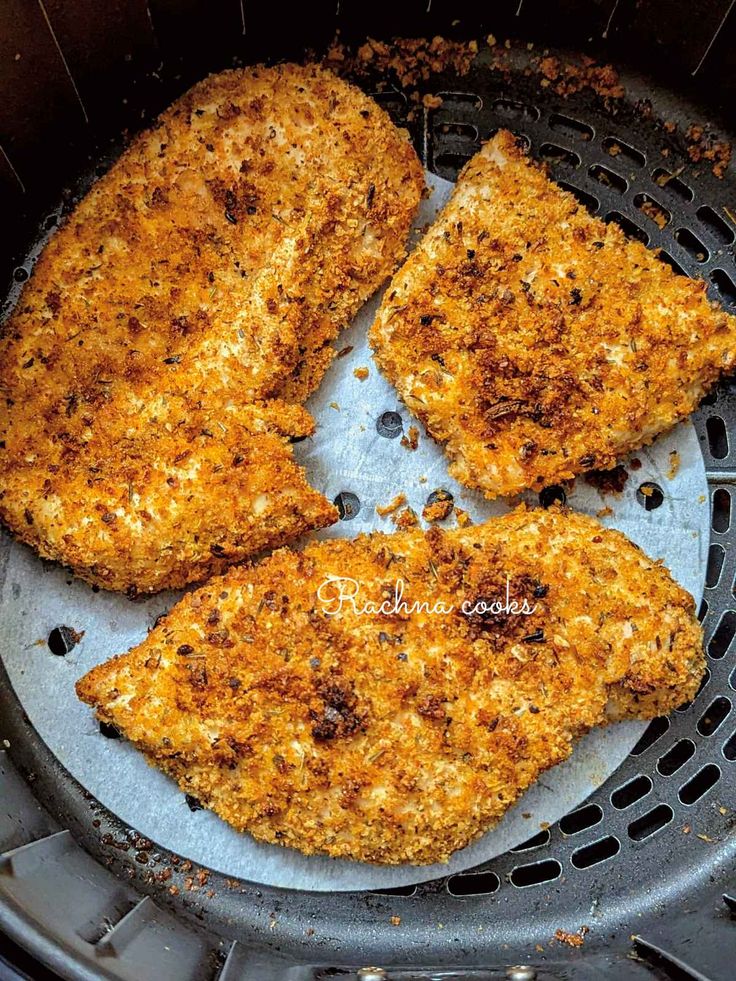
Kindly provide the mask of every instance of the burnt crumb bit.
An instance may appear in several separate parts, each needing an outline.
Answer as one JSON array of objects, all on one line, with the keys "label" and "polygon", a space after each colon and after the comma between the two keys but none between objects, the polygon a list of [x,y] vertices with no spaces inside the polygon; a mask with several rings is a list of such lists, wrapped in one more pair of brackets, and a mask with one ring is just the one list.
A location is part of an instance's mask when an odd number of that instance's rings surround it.
[{"label": "burnt crumb bit", "polygon": [[367,719],[366,715],[357,712],[358,700],[353,689],[352,683],[332,681],[319,684],[317,690],[318,695],[324,704],[321,711],[311,710],[310,715],[313,721],[312,734],[315,740],[321,742],[348,737],[359,731],[365,731]]},{"label": "burnt crumb bit", "polygon": [[545,643],[545,637],[544,632],[540,627],[531,633],[523,637],[522,640],[527,643]]},{"label": "burnt crumb bit", "polygon": [[585,482],[594,487],[603,493],[620,493],[623,491],[630,474],[623,465],[619,465],[609,470],[592,470],[584,475]]},{"label": "burnt crumb bit", "polygon": [[420,324],[423,326],[427,326],[431,325],[434,317],[430,314],[425,314],[420,316]]},{"label": "burnt crumb bit", "polygon": [[55,656],[64,656],[72,651],[84,636],[85,631],[78,631],[66,625],[59,625],[50,631],[47,642],[50,650]]},{"label": "burnt crumb bit", "polygon": [[185,657],[189,657],[194,653],[194,649],[192,645],[185,643],[180,645],[177,649],[177,655]]},{"label": "burnt crumb bit", "polygon": [[570,292],[570,305],[579,305],[582,300],[583,296],[582,292],[579,288],[575,287]]},{"label": "burnt crumb bit", "polygon": [[439,695],[429,695],[420,700],[417,704],[417,711],[422,717],[438,720],[444,720],[446,717],[446,712],[444,706],[444,701]]},{"label": "burnt crumb bit", "polygon": [[185,801],[190,811],[194,812],[199,811],[204,809],[204,807],[198,798],[190,794],[185,794]]}]

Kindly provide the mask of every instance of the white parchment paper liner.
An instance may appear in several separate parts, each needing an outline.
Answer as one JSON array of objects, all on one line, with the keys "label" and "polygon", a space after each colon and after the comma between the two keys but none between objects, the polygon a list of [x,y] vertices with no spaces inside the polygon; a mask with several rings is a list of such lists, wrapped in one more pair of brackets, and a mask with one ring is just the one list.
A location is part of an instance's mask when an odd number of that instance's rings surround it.
[{"label": "white parchment paper liner", "polygon": [[[141,641],[157,616],[173,604],[177,595],[163,594],[138,603],[114,594],[98,593],[6,538],[3,543],[0,618],[3,660],[28,717],[58,759],[89,792],[138,832],[197,864],[260,883],[320,891],[377,889],[401,886],[468,869],[516,846],[578,805],[620,765],[645,728],[645,723],[628,723],[593,732],[579,742],[571,759],[546,773],[492,831],[454,855],[447,865],[381,867],[320,857],[306,857],[291,849],[257,843],[250,836],[236,832],[209,811],[190,812],[182,792],[124,741],[104,738],[89,708],[77,701],[73,683],[93,666]],[[345,490],[356,494],[362,506],[356,516],[320,533],[320,537],[350,536],[376,528],[393,530],[390,521],[375,514],[375,504],[385,504],[401,491],[419,514],[431,490],[447,488],[475,522],[508,510],[505,502],[488,502],[449,479],[443,452],[422,433],[416,452],[378,434],[375,422],[387,409],[401,413],[405,433],[413,421],[371,360],[366,338],[379,298],[367,305],[337,344],[354,350],[334,362],[308,407],[319,424],[316,437],[295,446],[296,455],[307,467],[312,484],[331,499]],[[593,515],[607,505],[613,510],[602,522],[621,529],[651,556],[663,558],[677,580],[699,600],[702,595],[709,538],[709,500],[702,458],[694,428],[687,422],[635,455],[641,462],[620,496],[605,497],[581,480],[568,495],[568,504]],[[67,657],[52,656],[46,642],[50,629],[62,623],[86,632],[82,641]],[[422,206],[416,230],[434,217],[452,189],[449,183],[427,175],[433,194]],[[648,513],[636,500],[636,488],[651,479],[666,492],[663,506]],[[352,374],[357,367],[368,367],[370,376],[362,382]],[[672,451],[679,453],[680,468],[670,476]]]}]

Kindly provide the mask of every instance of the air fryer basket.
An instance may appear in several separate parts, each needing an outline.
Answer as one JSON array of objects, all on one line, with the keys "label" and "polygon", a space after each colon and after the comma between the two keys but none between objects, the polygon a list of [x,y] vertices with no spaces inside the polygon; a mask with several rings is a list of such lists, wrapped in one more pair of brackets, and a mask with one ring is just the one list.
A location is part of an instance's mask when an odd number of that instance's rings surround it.
[{"label": "air fryer basket", "polygon": [[[736,611],[732,511],[736,482],[736,394],[728,380],[695,413],[713,506],[706,594],[700,613],[705,629],[709,673],[694,703],[652,723],[622,768],[579,809],[488,866],[423,885],[387,893],[316,894],[262,887],[194,867],[121,824],[66,773],[30,726],[0,665],[0,669],[0,929],[58,974],[70,978],[242,979],[360,977],[365,979],[494,978],[731,978],[734,970],[736,763]],[[334,2],[270,9],[236,0],[138,0],[99,6],[91,0],[4,0],[0,10],[3,87],[0,108],[0,192],[5,222],[3,272],[24,278],[23,258],[35,237],[120,143],[121,130],[135,131],[206,71],[260,59],[303,58],[306,46],[323,52],[338,29],[347,43],[375,36],[478,38],[481,54],[466,74],[443,69],[404,90],[391,71],[361,71],[359,80],[410,132],[428,169],[451,180],[480,143],[501,125],[512,129],[589,208],[655,247],[682,273],[701,276],[724,306],[736,310],[736,186],[732,171],[717,177],[719,158],[697,160],[700,151],[728,138],[726,106],[736,90],[729,45],[736,32],[736,5],[728,0],[692,4],[662,0],[515,0],[495,5],[481,21],[471,4],[364,5]],[[606,75],[565,72],[584,51],[620,66],[622,96]]]}]

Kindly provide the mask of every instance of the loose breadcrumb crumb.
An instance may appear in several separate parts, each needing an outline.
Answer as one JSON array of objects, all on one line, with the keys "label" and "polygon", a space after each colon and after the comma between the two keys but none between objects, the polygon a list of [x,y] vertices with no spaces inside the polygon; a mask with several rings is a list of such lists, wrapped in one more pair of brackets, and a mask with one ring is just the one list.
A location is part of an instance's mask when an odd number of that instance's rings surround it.
[{"label": "loose breadcrumb crumb", "polygon": [[405,507],[400,513],[392,516],[391,520],[399,530],[406,530],[415,526],[418,524],[418,518],[416,512],[410,507]]},{"label": "loose breadcrumb crumb", "polygon": [[402,492],[394,497],[387,505],[376,505],[375,509],[378,514],[383,517],[395,512],[400,507],[406,503],[406,495]]},{"label": "loose breadcrumb crumb", "polygon": [[405,448],[412,451],[416,450],[418,446],[419,435],[419,431],[417,427],[412,425],[409,429],[407,435],[401,437],[401,445]]},{"label": "loose breadcrumb crumb", "polygon": [[364,366],[354,368],[353,374],[359,381],[363,381],[368,378],[370,373],[368,368]]}]

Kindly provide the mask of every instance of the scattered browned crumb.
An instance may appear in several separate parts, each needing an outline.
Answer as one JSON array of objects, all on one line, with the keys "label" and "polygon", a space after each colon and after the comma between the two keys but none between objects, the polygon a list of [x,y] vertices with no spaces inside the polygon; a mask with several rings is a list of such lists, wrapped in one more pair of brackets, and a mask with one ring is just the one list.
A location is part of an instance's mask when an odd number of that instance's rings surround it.
[{"label": "scattered browned crumb", "polygon": [[674,133],[677,129],[677,123],[673,121],[665,121],[663,125],[666,132],[670,134]]},{"label": "scattered browned crumb", "polygon": [[441,107],[443,103],[442,98],[438,95],[427,93],[422,98],[422,103],[426,109],[436,109]]},{"label": "scattered browned crumb", "polygon": [[686,150],[691,160],[696,163],[706,161],[711,164],[711,170],[717,178],[722,179],[730,162],[732,154],[732,146],[730,142],[723,140],[718,140],[714,134],[705,131],[704,126],[697,124],[692,124],[686,132],[687,143]]},{"label": "scattered browned crumb", "polygon": [[437,36],[431,39],[425,38],[401,38],[386,42],[370,38],[354,52],[337,38],[324,57],[323,64],[341,76],[360,77],[368,73],[393,74],[403,88],[415,87],[421,82],[425,82],[434,74],[450,71],[460,76],[467,74],[478,52],[477,41],[454,41]]},{"label": "scattered browned crumb", "polygon": [[425,504],[422,512],[422,516],[425,521],[431,522],[444,520],[452,513],[454,506],[454,499],[452,495],[442,489],[439,488],[432,493],[435,499],[432,503]]},{"label": "scattered browned crumb", "polygon": [[669,216],[666,210],[655,201],[649,199],[642,202],[638,209],[649,218],[661,229],[665,228],[669,221]]},{"label": "scattered browned crumb", "polygon": [[668,479],[673,479],[679,471],[681,460],[678,450],[672,450],[669,454],[669,468],[667,474]]},{"label": "scattered browned crumb", "polygon": [[473,523],[467,511],[458,507],[455,507],[455,514],[457,525],[458,527],[463,528]]},{"label": "scattered browned crumb", "polygon": [[605,506],[597,511],[596,515],[599,519],[610,516],[614,513],[612,508],[609,506]]},{"label": "scattered browned crumb", "polygon": [[332,401],[329,403],[329,407],[337,411],[340,411],[340,407],[339,405],[336,401]]},{"label": "scattered browned crumb", "polygon": [[399,530],[407,530],[417,525],[418,523],[418,518],[416,512],[410,507],[405,507],[401,512],[392,516],[391,520]]},{"label": "scattered browned crumb", "polygon": [[363,381],[368,378],[370,373],[368,367],[362,366],[354,369],[353,374],[359,381]]},{"label": "scattered browned crumb", "polygon": [[625,93],[617,72],[610,64],[599,65],[591,57],[583,56],[579,63],[565,62],[556,57],[546,56],[539,60],[538,69],[543,77],[543,88],[551,85],[556,93],[564,97],[588,89],[603,98],[622,98]]},{"label": "scattered browned crumb", "polygon": [[337,353],[336,358],[343,358],[352,352],[354,349],[353,345],[347,345],[340,349]]},{"label": "scattered browned crumb", "polygon": [[418,446],[419,434],[419,429],[413,425],[409,427],[408,434],[401,437],[401,445],[405,448],[412,451],[416,450]]},{"label": "scattered browned crumb", "polygon": [[613,468],[606,470],[593,470],[589,471],[583,475],[585,482],[599,490],[602,493],[611,493],[618,494],[622,492],[625,486],[629,476],[628,472],[623,465],[618,465]]},{"label": "scattered browned crumb", "polygon": [[375,509],[378,514],[383,517],[393,513],[406,503],[406,495],[402,492],[397,495],[386,505],[376,505]]},{"label": "scattered browned crumb", "polygon": [[634,458],[630,460],[629,465],[632,471],[636,471],[640,470],[642,466],[642,461],[638,458]]},{"label": "scattered browned crumb", "polygon": [[588,926],[581,926],[579,933],[570,933],[560,929],[556,930],[554,937],[557,941],[564,943],[572,947],[581,947],[584,943],[585,936],[589,931]]},{"label": "scattered browned crumb", "polygon": [[697,834],[696,837],[703,841],[707,843],[712,843],[716,840],[711,837],[705,834]]},{"label": "scattered browned crumb", "polygon": [[395,915],[390,918],[391,925],[395,926],[399,926],[401,923],[401,917],[397,915]]},{"label": "scattered browned crumb", "polygon": [[[538,776],[571,754],[575,740],[591,727],[625,718],[649,718],[669,712],[696,693],[704,670],[702,635],[691,598],[664,569],[616,531],[602,528],[593,518],[558,508],[529,511],[524,507],[472,529],[431,529],[310,542],[303,551],[279,550],[255,566],[239,566],[183,598],[134,650],[96,667],[77,683],[78,695],[191,794],[236,827],[264,841],[366,861],[421,864],[441,861],[492,826]],[[401,611],[366,615],[348,605],[329,616],[320,591],[328,580],[348,576],[361,584],[361,600],[381,604],[401,577],[409,603],[451,604],[448,614]],[[478,600],[503,598],[509,588],[514,600],[534,603],[525,616],[477,612]],[[181,868],[197,882],[197,870]]]},{"label": "scattered browned crumb", "polygon": [[684,834],[690,834],[691,830],[691,826],[689,824],[685,824],[682,829]]},{"label": "scattered browned crumb", "polygon": [[171,885],[173,886],[170,886],[168,891],[172,896],[176,896],[179,895],[180,891],[179,887],[175,885]]}]

